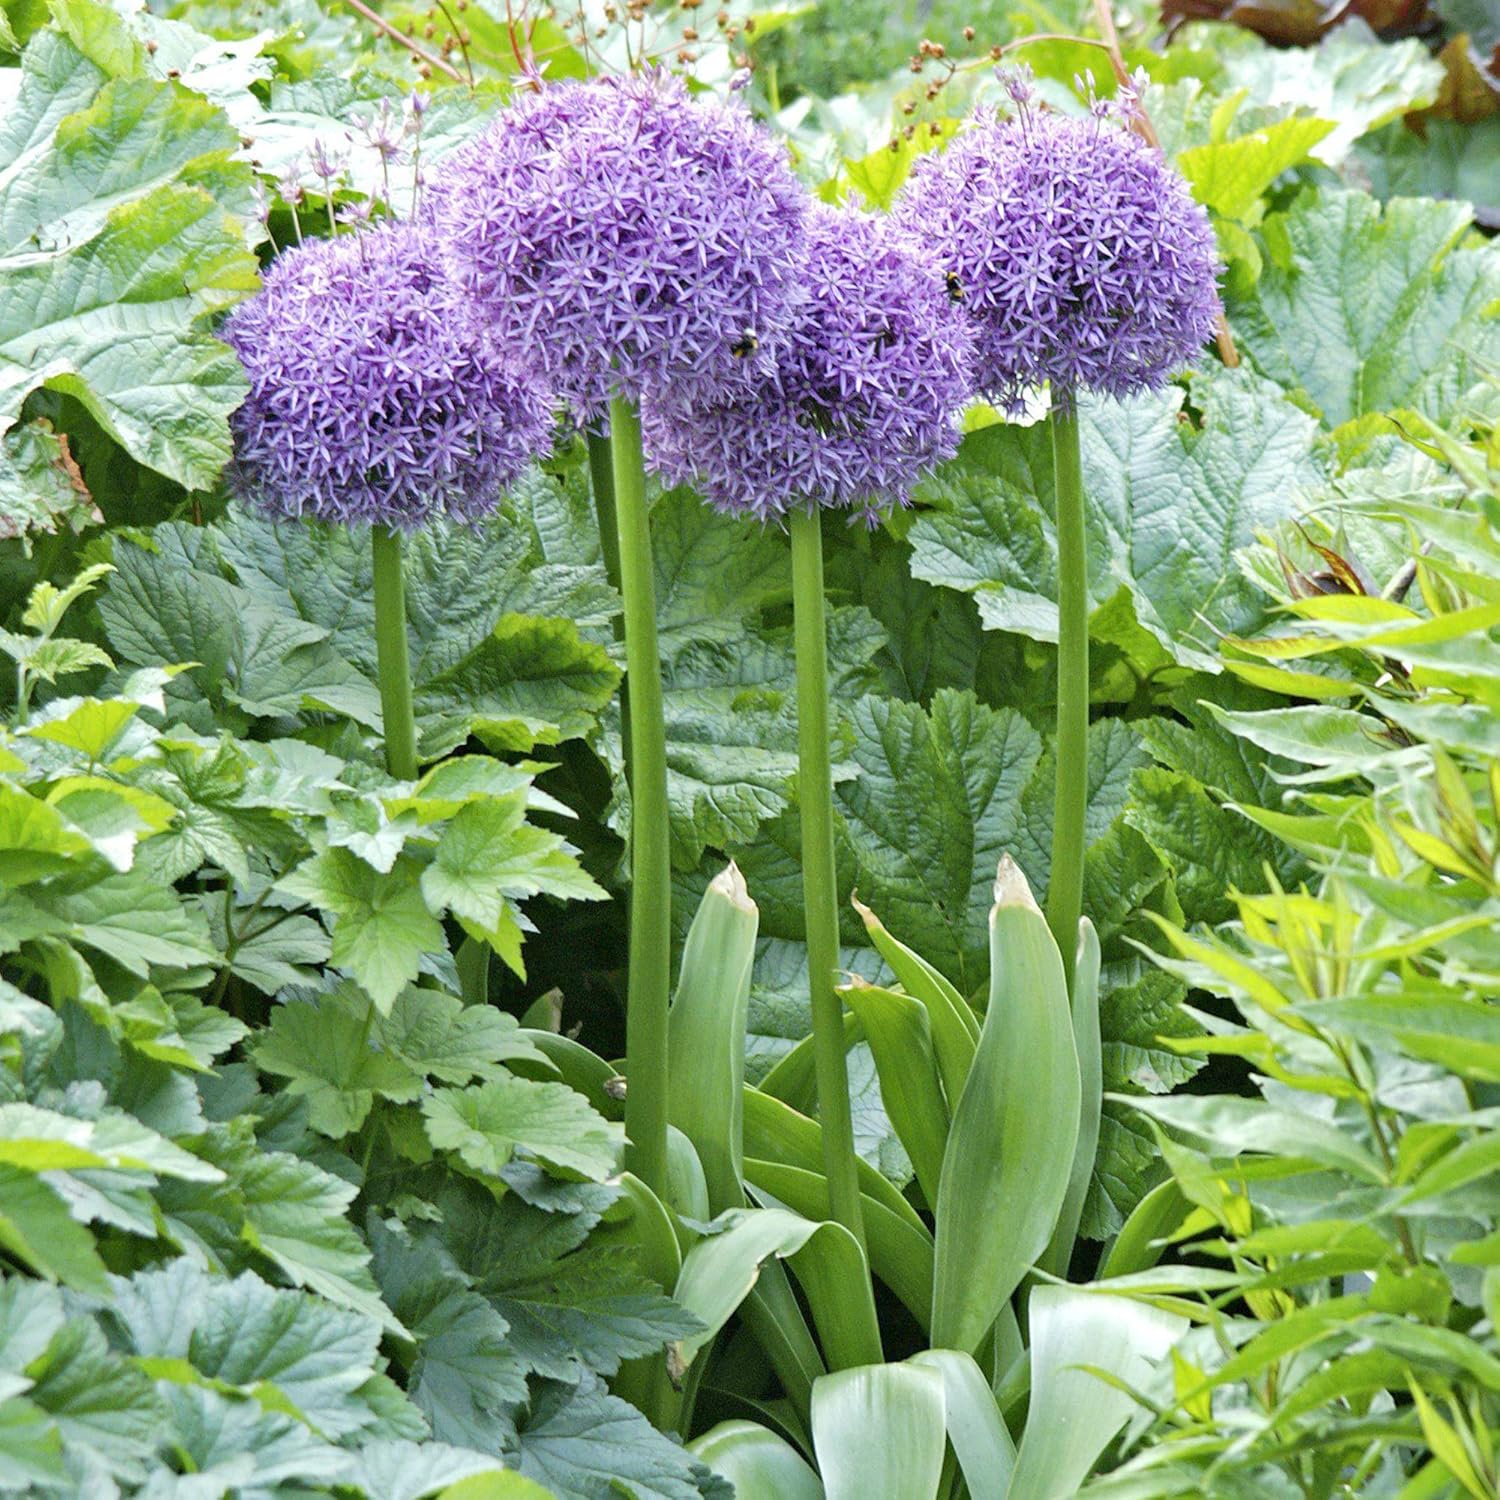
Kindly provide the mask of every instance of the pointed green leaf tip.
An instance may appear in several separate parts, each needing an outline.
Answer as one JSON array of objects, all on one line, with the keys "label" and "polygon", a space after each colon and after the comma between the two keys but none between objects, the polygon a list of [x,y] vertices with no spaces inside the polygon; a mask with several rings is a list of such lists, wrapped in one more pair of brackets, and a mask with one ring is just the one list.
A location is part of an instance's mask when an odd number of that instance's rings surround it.
[{"label": "pointed green leaf tip", "polygon": [[709,882],[708,891],[727,900],[740,911],[750,915],[758,915],[758,910],[750,895],[744,877],[737,864],[732,861]]},{"label": "pointed green leaf tip", "polygon": [[1008,852],[1000,860],[994,885],[994,907],[990,916],[993,922],[994,910],[1011,906],[1022,906],[1040,914],[1040,910],[1024,873]]}]

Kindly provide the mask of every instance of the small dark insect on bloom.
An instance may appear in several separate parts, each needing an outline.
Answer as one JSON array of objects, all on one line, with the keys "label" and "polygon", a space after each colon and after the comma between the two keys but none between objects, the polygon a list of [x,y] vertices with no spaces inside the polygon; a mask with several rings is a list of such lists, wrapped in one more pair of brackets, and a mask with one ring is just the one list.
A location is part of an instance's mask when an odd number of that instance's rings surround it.
[{"label": "small dark insect on bloom", "polygon": [[1016,119],[981,117],[940,155],[920,158],[891,213],[897,230],[946,267],[960,288],[978,338],[978,384],[993,400],[1014,407],[1025,389],[1049,381],[1060,400],[1084,387],[1117,396],[1159,386],[1194,357],[1211,334],[1218,309],[1216,244],[1207,216],[1176,172],[1142,140],[1106,121],[1097,100],[1089,118],[1072,119],[1034,109],[1026,76],[1007,75],[1005,88],[1020,110]]},{"label": "small dark insect on bloom", "polygon": [[905,502],[922,474],[957,450],[960,412],[969,397],[973,339],[968,320],[948,295],[942,273],[889,233],[882,219],[817,205],[808,217],[810,297],[774,368],[744,388],[709,402],[669,390],[642,405],[646,456],[670,483],[695,483],[711,505],[728,512],[774,521],[798,505],[837,506],[874,523],[883,509]]},{"label": "small dark insect on bloom", "polygon": [[711,395],[726,382],[742,382],[771,363],[803,297],[806,195],[793,177],[784,149],[756,126],[743,108],[695,100],[678,79],[655,73],[549,86],[521,95],[484,137],[455,155],[433,182],[429,198],[444,235],[453,275],[497,338],[513,347],[533,349],[545,375],[581,417],[596,418],[614,393],[633,398],[666,384]]},{"label": "small dark insect on bloom", "polygon": [[950,271],[945,274],[945,285],[950,299],[955,302],[963,302],[965,294],[962,283],[957,275]]},{"label": "small dark insect on bloom", "polygon": [[502,489],[551,440],[551,401],[533,377],[504,361],[468,320],[434,262],[431,231],[415,222],[388,221],[332,240],[310,241],[273,261],[260,293],[234,310],[220,334],[237,353],[249,379],[249,397],[230,420],[236,445],[231,479],[248,503],[273,517],[348,523],[376,523],[408,531],[439,515],[474,521],[497,505]]}]

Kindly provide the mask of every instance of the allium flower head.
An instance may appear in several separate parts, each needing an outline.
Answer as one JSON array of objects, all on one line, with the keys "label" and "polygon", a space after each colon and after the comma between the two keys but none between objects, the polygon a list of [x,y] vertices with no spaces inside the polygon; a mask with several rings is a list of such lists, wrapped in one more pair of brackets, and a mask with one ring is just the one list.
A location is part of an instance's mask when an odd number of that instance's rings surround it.
[{"label": "allium flower head", "polygon": [[533,351],[547,377],[583,417],[597,417],[612,393],[636,397],[667,382],[706,393],[768,367],[793,317],[804,279],[804,194],[792,175],[784,151],[738,107],[694,101],[679,80],[660,73],[544,87],[521,95],[484,137],[453,157],[433,185],[430,200],[449,247],[451,270],[500,344]]},{"label": "allium flower head", "polygon": [[249,502],[273,516],[415,528],[439,513],[471,521],[495,507],[502,489],[551,438],[550,400],[534,379],[495,358],[467,326],[434,262],[432,234],[414,223],[387,222],[376,228],[306,244],[276,258],[258,295],[235,309],[220,334],[234,348],[249,377],[250,395],[231,420],[235,443],[234,482]]},{"label": "allium flower head", "polygon": [[1037,111],[1023,103],[1017,119],[982,118],[940,154],[919,159],[893,210],[893,222],[955,278],[978,333],[978,383],[993,399],[1013,408],[1025,387],[1051,381],[1055,399],[1067,400],[1077,387],[1119,396],[1158,386],[1194,357],[1211,332],[1218,309],[1216,243],[1205,212],[1192,198],[1184,181],[1146,143],[1098,116],[1077,120]]},{"label": "allium flower head", "polygon": [[765,520],[777,518],[799,504],[846,508],[874,523],[883,508],[906,502],[922,473],[956,451],[960,435],[959,413],[969,396],[974,347],[972,329],[937,267],[888,232],[884,222],[863,214],[815,207],[808,221],[810,297],[775,367],[752,386],[715,401],[684,400],[670,392],[642,408],[647,457],[669,482],[693,482],[716,508]]}]

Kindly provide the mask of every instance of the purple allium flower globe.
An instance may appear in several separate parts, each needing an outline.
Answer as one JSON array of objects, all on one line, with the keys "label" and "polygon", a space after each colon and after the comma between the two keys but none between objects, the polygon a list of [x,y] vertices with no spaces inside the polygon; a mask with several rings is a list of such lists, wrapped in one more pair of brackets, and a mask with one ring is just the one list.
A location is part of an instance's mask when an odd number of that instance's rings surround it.
[{"label": "purple allium flower globe", "polygon": [[811,294],[774,369],[751,386],[709,403],[666,395],[643,408],[645,447],[652,464],[671,483],[695,483],[710,504],[725,511],[771,521],[799,504],[847,509],[875,524],[882,509],[907,502],[920,475],[957,451],[961,410],[971,393],[974,338],[969,321],[950,293],[941,270],[890,233],[884,222],[862,213],[815,206],[808,217],[808,282]]},{"label": "purple allium flower globe", "polygon": [[551,404],[544,386],[515,363],[499,359],[466,321],[436,261],[431,231],[421,224],[395,221],[330,240],[312,241],[275,259],[259,294],[236,309],[221,330],[250,377],[250,395],[230,420],[235,440],[234,483],[249,504],[274,517],[349,524],[374,523],[407,532],[440,515],[472,522],[494,509],[506,484],[551,443]]},{"label": "purple allium flower globe", "polygon": [[740,107],[694,101],[678,79],[656,73],[551,86],[526,94],[478,141],[454,156],[433,185],[433,211],[444,232],[452,272],[500,346],[530,350],[549,381],[585,421],[599,417],[614,394],[638,401],[653,385],[707,392],[768,367],[794,315],[804,284],[804,195],[783,151]]},{"label": "purple allium flower globe", "polygon": [[1105,121],[1103,105],[1081,120],[1029,109],[1024,81],[1013,80],[1007,88],[1021,109],[1015,119],[982,118],[940,154],[919,159],[892,211],[894,225],[940,262],[972,316],[978,337],[978,385],[994,399],[1014,409],[1024,388],[1050,381],[1055,395],[1066,402],[1075,389],[1090,389],[1118,397],[1158,387],[1195,356],[1211,334],[1218,310],[1216,245],[1207,216],[1176,172],[1145,141]]}]

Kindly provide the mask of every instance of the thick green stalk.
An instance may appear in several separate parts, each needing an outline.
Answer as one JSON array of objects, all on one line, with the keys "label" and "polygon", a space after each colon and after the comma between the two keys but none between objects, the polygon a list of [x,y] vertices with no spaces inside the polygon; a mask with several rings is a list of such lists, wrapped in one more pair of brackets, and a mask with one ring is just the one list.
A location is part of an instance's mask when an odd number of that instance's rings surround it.
[{"label": "thick green stalk", "polygon": [[373,581],[378,672],[387,766],[391,775],[401,780],[415,780],[418,768],[407,631],[401,533],[381,525],[372,526]]},{"label": "thick green stalk", "polygon": [[626,650],[631,809],[631,881],[627,1019],[628,1082],[626,1100],[627,1166],[654,1192],[662,1196],[667,1189],[668,1047],[671,878],[664,717],[652,557],[639,417],[633,405],[617,398],[610,407],[612,466]]},{"label": "thick green stalk", "polygon": [[794,507],[790,519],[798,706],[798,792],[801,815],[803,884],[814,1058],[826,1174],[833,1217],[865,1245],[849,1097],[842,1005],[834,986],[839,954],[827,676],[827,657],[821,522],[815,509]]},{"label": "thick green stalk", "polygon": [[1058,547],[1059,609],[1058,672],[1055,739],[1056,765],[1053,835],[1046,910],[1047,919],[1063,961],[1064,975],[1071,995],[1082,897],[1085,815],[1087,796],[1087,736],[1089,705],[1088,591],[1084,498],[1077,417],[1070,392],[1054,392],[1053,410],[1049,420],[1052,437]]},{"label": "thick green stalk", "polygon": [[[591,429],[586,436],[592,490],[602,558],[607,580],[617,595],[622,594],[618,525],[615,500],[612,445],[609,436]],[[622,757],[628,782],[630,778],[631,750],[629,726],[628,685],[622,683],[620,694]],[[625,636],[624,615],[616,615],[612,622],[615,641],[623,643]]]}]

